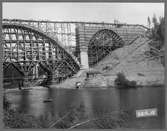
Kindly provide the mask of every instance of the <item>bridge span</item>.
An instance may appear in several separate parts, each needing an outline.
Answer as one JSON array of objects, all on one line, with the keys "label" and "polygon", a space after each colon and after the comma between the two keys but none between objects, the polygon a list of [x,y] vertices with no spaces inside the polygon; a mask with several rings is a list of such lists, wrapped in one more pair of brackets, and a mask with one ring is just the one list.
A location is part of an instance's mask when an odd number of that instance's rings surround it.
[{"label": "bridge span", "polygon": [[20,20],[14,19],[4,19],[3,22],[3,43],[2,41],[4,55],[3,60],[4,80],[9,81],[16,81],[17,77],[19,81],[23,77],[24,77],[23,81],[28,81],[33,80],[41,77],[39,76],[46,75],[50,79],[58,82],[62,79],[65,79],[72,76],[78,72],[82,68],[87,68],[92,67],[111,52],[116,49],[133,43],[133,41],[143,34],[149,29],[141,25],[121,24],[106,23],[86,22],[71,22],[49,21]]}]

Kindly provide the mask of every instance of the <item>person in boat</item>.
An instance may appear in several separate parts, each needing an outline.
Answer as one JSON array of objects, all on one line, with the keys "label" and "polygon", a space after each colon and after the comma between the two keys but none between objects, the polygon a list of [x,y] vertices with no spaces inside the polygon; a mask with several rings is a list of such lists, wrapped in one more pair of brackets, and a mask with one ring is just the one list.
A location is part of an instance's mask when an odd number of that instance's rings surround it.
[{"label": "person in boat", "polygon": [[43,102],[50,102],[54,101],[50,98],[46,98],[48,99],[43,100]]}]

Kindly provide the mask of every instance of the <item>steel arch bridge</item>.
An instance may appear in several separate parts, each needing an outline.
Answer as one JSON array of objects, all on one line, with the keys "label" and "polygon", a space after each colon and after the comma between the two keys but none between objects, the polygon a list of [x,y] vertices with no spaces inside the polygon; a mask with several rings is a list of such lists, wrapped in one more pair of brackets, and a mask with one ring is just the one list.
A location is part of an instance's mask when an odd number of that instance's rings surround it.
[{"label": "steel arch bridge", "polygon": [[124,46],[125,42],[123,40],[118,34],[113,31],[109,29],[104,29],[97,31],[92,37],[89,42],[88,47],[88,56],[89,66],[92,66],[96,64],[97,63],[112,51],[123,46]]},{"label": "steel arch bridge", "polygon": [[[57,80],[57,78],[61,78],[66,79],[64,78],[70,77],[79,71],[80,67],[80,66],[75,58],[64,49],[61,45],[60,41],[54,37],[55,38],[53,38],[49,36],[45,33],[40,30],[40,32],[38,29],[25,25],[13,23],[7,24],[9,23],[3,23],[2,27],[3,39],[2,37],[3,55],[3,60],[4,80],[7,75],[9,77],[5,79],[10,79],[11,76],[10,71],[8,71],[11,65],[17,70],[23,74],[24,80],[25,81],[32,80],[37,77],[37,79],[40,75],[47,74],[48,78],[52,79]],[[7,71],[10,74],[6,75],[6,74]]]}]

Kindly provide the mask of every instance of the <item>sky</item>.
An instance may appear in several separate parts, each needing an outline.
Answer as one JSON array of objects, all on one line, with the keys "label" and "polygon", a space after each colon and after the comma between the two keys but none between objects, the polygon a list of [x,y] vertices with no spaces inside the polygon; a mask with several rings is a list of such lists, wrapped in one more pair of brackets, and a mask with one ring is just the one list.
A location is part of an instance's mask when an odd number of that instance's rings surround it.
[{"label": "sky", "polygon": [[27,19],[42,20],[63,21],[79,21],[100,22],[106,22],[113,23],[115,19],[122,23],[133,24],[141,24],[147,26],[147,20],[148,16],[152,18],[154,13],[157,17],[157,18],[165,16],[164,15],[164,3],[80,3],[55,3],[57,2],[50,3],[52,2],[44,3],[11,3],[4,2],[3,5],[3,18],[18,19]]}]

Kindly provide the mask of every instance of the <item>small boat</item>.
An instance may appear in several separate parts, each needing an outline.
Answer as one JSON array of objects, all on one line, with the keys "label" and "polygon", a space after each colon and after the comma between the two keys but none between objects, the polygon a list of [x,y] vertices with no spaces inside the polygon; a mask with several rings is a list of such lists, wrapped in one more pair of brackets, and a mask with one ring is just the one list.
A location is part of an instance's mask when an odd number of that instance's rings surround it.
[{"label": "small boat", "polygon": [[82,86],[81,82],[76,82],[76,89],[81,88],[81,84]]},{"label": "small boat", "polygon": [[50,98],[46,98],[48,99],[43,100],[43,102],[52,102],[54,100]]},{"label": "small boat", "polygon": [[19,87],[19,90],[28,91],[28,90],[32,90],[32,88],[28,87]]}]

